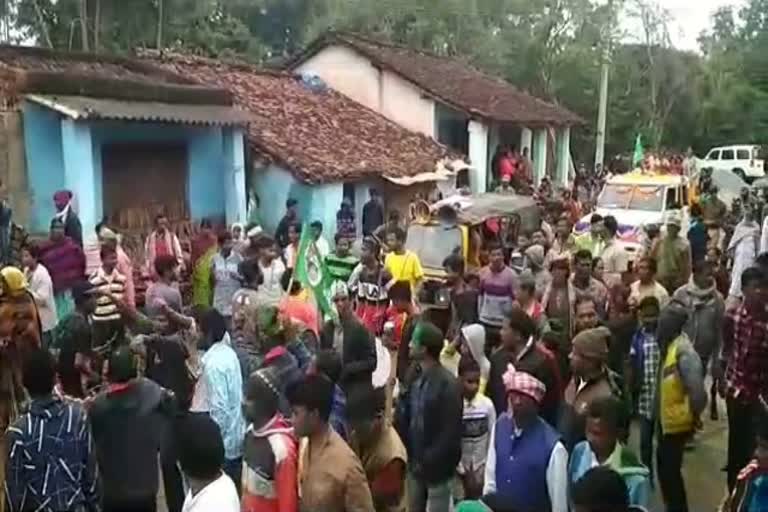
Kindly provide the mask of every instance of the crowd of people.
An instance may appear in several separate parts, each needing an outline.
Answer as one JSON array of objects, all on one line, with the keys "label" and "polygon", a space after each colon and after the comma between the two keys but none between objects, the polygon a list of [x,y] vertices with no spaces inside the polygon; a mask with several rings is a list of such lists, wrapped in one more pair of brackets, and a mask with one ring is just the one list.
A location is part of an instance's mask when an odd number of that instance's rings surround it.
[{"label": "crowd of people", "polygon": [[[218,230],[205,221],[187,251],[161,215],[145,244],[146,273],[152,280],[142,297],[133,282],[140,273],[122,247],[119,232],[105,223],[97,227],[100,246],[98,267],[87,275],[82,231],[68,191],[57,192],[49,240],[34,242],[2,206],[0,329],[0,419],[5,432],[5,508],[12,512],[156,511],[159,493],[168,512],[326,512],[407,511],[624,512],[651,509],[657,487],[668,512],[689,511],[683,472],[684,455],[700,429],[708,401],[713,420],[719,416],[718,398],[724,399],[728,418],[727,498],[722,510],[746,512],[768,509],[764,476],[768,466],[768,234],[762,244],[758,198],[747,192],[730,210],[705,186],[686,233],[679,217],[669,214],[664,226],[646,226],[642,251],[631,257],[619,241],[619,225],[614,217],[592,214],[589,231],[576,237],[571,228],[583,212],[574,195],[541,188],[537,196],[547,208],[536,231],[483,240],[481,268],[471,268],[459,251],[444,254],[445,281],[450,291],[448,323],[419,301],[426,276],[418,254],[405,248],[407,224],[386,209],[377,190],[363,209],[360,238],[351,205],[345,201],[337,214],[337,233],[326,237],[321,222],[301,223],[299,202],[291,199],[273,237],[255,224]],[[295,274],[305,229],[331,275],[332,314],[326,314]],[[506,170],[511,154],[503,153],[499,165]],[[512,254],[522,255],[522,264],[511,264]]]}]

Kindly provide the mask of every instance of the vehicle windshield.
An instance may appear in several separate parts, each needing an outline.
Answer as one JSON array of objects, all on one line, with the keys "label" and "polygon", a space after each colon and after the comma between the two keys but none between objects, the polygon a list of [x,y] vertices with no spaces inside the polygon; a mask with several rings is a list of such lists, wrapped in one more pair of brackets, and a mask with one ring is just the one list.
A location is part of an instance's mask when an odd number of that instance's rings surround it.
[{"label": "vehicle windshield", "polygon": [[661,211],[663,204],[663,194],[664,188],[660,186],[646,185],[641,186],[629,185],[606,184],[598,199],[597,206],[602,208],[617,209],[630,209],[648,211]]},{"label": "vehicle windshield", "polygon": [[461,247],[462,243],[462,237],[461,230],[455,226],[446,227],[441,225],[427,225],[411,224],[408,229],[407,236],[406,248],[414,252],[419,256],[422,266],[441,269],[443,261],[447,255],[451,253],[456,247]]}]

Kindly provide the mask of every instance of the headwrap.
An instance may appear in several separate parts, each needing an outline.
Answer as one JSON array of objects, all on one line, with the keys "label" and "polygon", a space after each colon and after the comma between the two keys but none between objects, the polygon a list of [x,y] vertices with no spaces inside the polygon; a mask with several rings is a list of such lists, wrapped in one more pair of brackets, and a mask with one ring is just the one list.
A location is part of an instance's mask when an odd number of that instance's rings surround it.
[{"label": "headwrap", "polygon": [[4,282],[4,291],[13,296],[21,293],[27,290],[28,284],[27,280],[23,272],[16,267],[10,266],[5,266],[0,272],[1,275]]},{"label": "headwrap", "polygon": [[506,371],[503,376],[503,382],[507,393],[514,392],[523,394],[531,398],[540,405],[546,392],[546,387],[544,383],[528,373],[516,370],[512,364],[509,364]]},{"label": "headwrap", "polygon": [[534,244],[527,248],[524,253],[527,259],[532,263],[538,268],[543,268],[544,264],[545,254],[545,248],[538,244]]},{"label": "headwrap", "polygon": [[71,201],[73,194],[70,190],[60,190],[55,192],[53,196],[54,201],[59,202]]},{"label": "headwrap", "polygon": [[[234,241],[241,242],[245,240],[246,235],[245,228],[243,223],[236,222],[231,225],[230,230],[233,236]],[[234,235],[235,229],[239,228],[240,233],[236,238]]]},{"label": "headwrap", "polygon": [[104,225],[99,231],[99,235],[102,239],[112,241],[118,241],[118,235],[114,231]]},{"label": "headwrap", "polygon": [[605,327],[599,327],[588,329],[581,332],[575,336],[572,342],[573,350],[583,357],[603,362],[607,361],[609,351],[608,344],[611,334],[609,329]]},{"label": "headwrap", "polygon": [[66,222],[70,210],[72,206],[73,194],[70,190],[60,190],[55,192],[53,198],[55,203],[66,203],[63,209],[55,214],[55,218],[59,218],[62,222]]}]

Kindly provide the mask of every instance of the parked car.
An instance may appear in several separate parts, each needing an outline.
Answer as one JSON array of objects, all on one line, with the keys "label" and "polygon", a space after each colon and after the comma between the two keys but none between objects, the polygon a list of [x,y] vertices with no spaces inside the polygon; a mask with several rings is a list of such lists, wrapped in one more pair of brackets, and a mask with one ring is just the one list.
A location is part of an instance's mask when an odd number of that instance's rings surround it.
[{"label": "parked car", "polygon": [[764,177],[766,165],[762,149],[757,145],[733,145],[713,148],[708,152],[704,160],[703,165],[713,169],[724,170],[732,172],[745,180]]}]

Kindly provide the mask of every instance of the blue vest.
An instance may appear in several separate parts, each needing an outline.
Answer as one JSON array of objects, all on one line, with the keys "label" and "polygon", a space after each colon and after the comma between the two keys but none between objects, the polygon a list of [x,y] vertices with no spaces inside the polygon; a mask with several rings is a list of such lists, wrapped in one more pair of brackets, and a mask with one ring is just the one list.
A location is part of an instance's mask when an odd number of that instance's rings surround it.
[{"label": "blue vest", "polygon": [[540,418],[518,438],[514,437],[514,429],[511,417],[505,414],[497,421],[495,435],[496,469],[496,491],[518,510],[533,510],[543,512],[550,510],[550,500],[547,487],[546,474],[552,451],[560,438],[559,433]]}]

